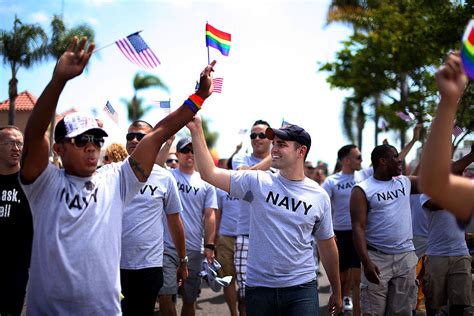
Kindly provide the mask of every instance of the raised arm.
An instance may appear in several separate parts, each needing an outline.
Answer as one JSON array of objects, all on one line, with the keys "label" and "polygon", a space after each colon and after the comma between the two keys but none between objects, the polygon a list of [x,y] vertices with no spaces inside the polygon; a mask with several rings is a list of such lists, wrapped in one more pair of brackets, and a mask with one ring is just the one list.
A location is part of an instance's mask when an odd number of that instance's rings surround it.
[{"label": "raised arm", "polygon": [[421,190],[438,202],[443,208],[447,209],[453,213],[459,218],[464,220],[470,217],[471,213],[474,208],[474,185],[470,180],[457,176],[451,174],[452,130],[458,104],[468,81],[461,64],[459,53],[451,53],[448,56],[444,65],[440,68],[436,74],[436,81],[441,97],[421,159],[420,175],[419,179]]},{"label": "raised arm", "polygon": [[399,159],[403,161],[412,148],[415,143],[419,140],[420,136],[421,129],[423,125],[421,123],[417,123],[419,124],[416,124],[413,130],[413,136],[412,138],[401,151],[399,154]]},{"label": "raised arm", "polygon": [[153,131],[147,134],[140,142],[129,158],[132,169],[139,180],[145,182],[151,171],[157,155],[163,143],[170,137],[175,134],[191,120],[200,108],[202,104],[212,93],[213,86],[212,82],[211,73],[216,62],[214,61],[202,71],[200,78],[200,83],[198,91],[194,94],[181,106],[175,111],[171,113],[162,120],[154,127]]},{"label": "raised arm", "polygon": [[227,192],[230,192],[230,171],[225,169],[219,168],[215,166],[212,158],[206,144],[204,134],[202,128],[201,120],[197,115],[191,122],[187,124],[192,136],[192,141],[196,165],[203,180]]},{"label": "raised arm", "polygon": [[21,179],[26,183],[32,183],[46,168],[48,163],[49,143],[45,134],[56,109],[59,98],[67,82],[82,73],[90,58],[94,48],[94,44],[90,44],[86,51],[87,38],[82,38],[80,42],[75,36],[64,54],[59,59],[54,70],[52,78],[38,99],[25,128],[24,147],[22,156],[21,171]]}]

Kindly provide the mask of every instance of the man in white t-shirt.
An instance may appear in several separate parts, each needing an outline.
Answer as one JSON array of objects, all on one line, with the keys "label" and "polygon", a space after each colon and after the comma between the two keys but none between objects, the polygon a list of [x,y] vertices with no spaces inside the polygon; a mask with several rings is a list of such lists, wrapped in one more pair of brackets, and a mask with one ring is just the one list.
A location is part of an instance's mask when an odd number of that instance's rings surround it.
[{"label": "man in white t-shirt", "polygon": [[[168,222],[168,230],[171,235],[180,261],[184,261],[186,253],[183,224],[180,215],[182,209],[177,188],[176,181],[169,171],[155,164],[145,185],[125,209],[122,222],[122,249],[120,265],[120,273],[123,298],[121,302],[123,315],[153,315],[158,293],[163,284],[163,245],[164,223]],[[142,139],[153,130],[152,126],[145,121],[137,120],[131,124],[126,135],[126,148],[129,155],[133,153]],[[177,282],[184,282],[188,275],[187,264],[183,262],[177,269]]]},{"label": "man in white t-shirt", "polygon": [[[187,256],[185,260],[188,266],[189,276],[182,288],[183,305],[181,315],[195,315],[197,297],[200,289],[201,279],[198,274],[201,270],[203,258],[206,257],[210,264],[214,258],[216,228],[215,221],[215,211],[218,207],[216,193],[214,187],[201,179],[200,175],[195,169],[193,149],[191,138],[185,137],[178,142],[176,147],[179,166],[171,172],[177,182],[178,190],[183,209],[181,216],[184,224]],[[176,314],[175,307],[171,299],[172,295],[177,294],[178,289],[176,285],[176,269],[182,264],[184,260],[177,258],[175,248],[171,241],[170,232],[165,228],[165,248],[163,260],[164,276],[164,285],[159,294],[160,298],[160,313],[166,316]],[[204,256],[201,250],[204,238]]]},{"label": "man in white t-shirt", "polygon": [[[250,204],[244,200],[239,200],[238,203],[240,204],[238,216],[235,245],[235,262],[238,290],[238,302],[239,312],[241,316],[246,316],[245,298],[246,270],[248,251],[249,235],[250,213]],[[252,153],[248,154],[238,154],[233,157],[232,162],[232,170],[269,170],[271,162],[270,150],[271,140],[268,139],[264,131],[270,127],[269,123],[263,120],[256,120],[251,129],[250,140],[251,138]]]},{"label": "man in white t-shirt", "polygon": [[[31,207],[34,231],[27,301],[28,315],[121,315],[119,268],[121,248],[122,218],[124,208],[137,194],[150,174],[156,156],[163,142],[177,131],[195,115],[197,107],[186,103],[157,124],[153,131],[145,136],[126,162],[114,165],[104,172],[96,174],[97,165],[106,133],[93,117],[80,113],[69,114],[59,121],[54,132],[54,149],[61,158],[64,168],[60,169],[48,161],[49,143],[45,134],[56,109],[58,99],[67,82],[82,73],[94,49],[93,43],[85,49],[88,39],[84,38],[79,42],[75,37],[56,65],[52,78],[39,98],[25,129],[25,140],[20,173],[20,180]],[[214,62],[201,73],[199,100],[194,95],[189,98],[201,101],[212,93],[212,80],[210,76]]]},{"label": "man in white t-shirt", "polygon": [[188,126],[191,131],[197,164],[203,178],[212,184],[236,197],[244,199],[250,203],[250,221],[249,250],[247,266],[246,302],[247,314],[251,316],[274,315],[319,315],[319,309],[315,263],[312,244],[315,235],[318,239],[318,248],[333,291],[328,304],[330,314],[337,314],[341,311],[342,303],[339,279],[338,256],[333,232],[329,196],[318,184],[304,176],[304,163],[311,144],[310,135],[303,129],[295,125],[288,125],[278,129],[268,128],[265,133],[266,137],[273,140],[272,157],[272,167],[279,169],[278,173],[251,170],[231,171],[218,168],[214,165],[205,142],[200,119],[196,117]]},{"label": "man in white t-shirt", "polygon": [[[369,177],[371,174],[365,170],[361,171],[362,154],[356,145],[350,144],[340,148],[338,152],[338,160],[341,165],[341,171],[330,176],[323,182],[322,186],[326,191],[331,199],[331,204],[333,223],[339,255],[339,267],[340,271],[344,310],[348,311],[353,310],[353,315],[360,315],[360,260],[355,249],[352,237],[352,227],[349,206],[350,197],[353,186]],[[352,290],[353,301],[351,300],[350,291]]]},{"label": "man in white t-shirt", "polygon": [[417,258],[415,254],[412,239],[412,225],[410,203],[410,194],[417,193],[416,177],[408,177],[401,175],[401,162],[397,151],[392,145],[381,145],[374,148],[371,155],[371,159],[375,174],[353,188],[350,200],[350,209],[354,242],[357,251],[363,265],[364,273],[361,278],[361,308],[363,315],[411,315],[415,309],[417,295],[416,272]]}]

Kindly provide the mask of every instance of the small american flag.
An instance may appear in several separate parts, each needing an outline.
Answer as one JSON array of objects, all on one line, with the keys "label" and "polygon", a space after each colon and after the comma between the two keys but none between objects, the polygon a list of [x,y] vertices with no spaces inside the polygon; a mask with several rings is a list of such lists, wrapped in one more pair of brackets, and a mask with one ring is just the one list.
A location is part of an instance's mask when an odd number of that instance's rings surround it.
[{"label": "small american flag", "polygon": [[287,121],[284,119],[282,119],[282,122],[281,127],[288,126],[289,125],[293,125],[291,124]]},{"label": "small american flag", "polygon": [[248,129],[240,129],[239,132],[240,135],[245,135],[247,133]]},{"label": "small american flag", "polygon": [[118,125],[118,114],[114,109],[108,100],[107,102],[103,109],[106,114]]},{"label": "small american flag", "polygon": [[166,113],[170,113],[171,110],[170,101],[153,101],[153,104],[158,106],[159,108],[164,110]]},{"label": "small american flag", "polygon": [[213,92],[218,93],[222,93],[223,79],[223,78],[212,78],[214,86]]},{"label": "small american flag", "polygon": [[396,113],[398,117],[399,117],[403,120],[407,122],[411,122],[412,120],[411,116],[404,112],[398,112]]},{"label": "small american flag", "polygon": [[455,125],[453,129],[453,130],[452,134],[456,137],[457,137],[461,134],[463,133],[463,129],[457,125]]},{"label": "small american flag", "polygon": [[156,67],[161,63],[155,54],[149,47],[143,39],[139,34],[139,32],[137,32],[125,37],[127,38],[120,39],[115,42],[118,47],[124,56],[131,62],[143,68],[151,69]]}]

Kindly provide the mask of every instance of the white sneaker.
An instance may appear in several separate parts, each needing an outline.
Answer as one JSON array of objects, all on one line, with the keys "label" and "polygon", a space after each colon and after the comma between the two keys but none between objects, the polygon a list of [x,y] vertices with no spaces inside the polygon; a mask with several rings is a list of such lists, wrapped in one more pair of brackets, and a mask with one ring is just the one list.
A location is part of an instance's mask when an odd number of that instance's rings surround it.
[{"label": "white sneaker", "polygon": [[351,297],[345,296],[344,295],[343,301],[343,305],[344,311],[352,311],[353,309],[353,305]]}]

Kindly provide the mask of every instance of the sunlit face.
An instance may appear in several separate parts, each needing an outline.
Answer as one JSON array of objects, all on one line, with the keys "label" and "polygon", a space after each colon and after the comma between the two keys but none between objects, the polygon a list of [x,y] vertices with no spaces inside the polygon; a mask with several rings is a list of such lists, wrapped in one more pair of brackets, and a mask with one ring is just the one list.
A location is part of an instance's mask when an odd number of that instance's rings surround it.
[{"label": "sunlit face", "polygon": [[126,138],[126,149],[128,154],[131,155],[143,137],[151,131],[151,129],[147,126],[142,124],[138,127],[132,126],[129,127],[128,132]]},{"label": "sunlit face", "polygon": [[349,167],[350,167],[352,171],[360,170],[361,168],[362,156],[360,150],[356,147],[357,148],[352,148],[347,158],[349,159]]},{"label": "sunlit face", "polygon": [[174,169],[178,167],[179,166],[178,159],[176,155],[177,154],[171,153],[167,156],[166,164],[169,168]]},{"label": "sunlit face", "polygon": [[8,169],[12,168],[19,167],[21,155],[23,147],[23,136],[21,132],[15,129],[6,128],[0,131],[0,164],[2,164],[4,168]]},{"label": "sunlit face", "polygon": [[176,153],[176,155],[178,159],[179,166],[180,168],[189,169],[194,168],[194,157],[192,144],[190,144],[185,147]]},{"label": "sunlit face", "polygon": [[271,150],[272,162],[272,167],[279,169],[284,169],[288,167],[293,166],[298,160],[298,156],[300,155],[300,151],[302,147],[298,145],[295,141],[289,141],[283,140],[275,136],[272,143],[273,145]]},{"label": "sunlit face", "polygon": [[268,126],[262,124],[258,124],[258,125],[253,126],[251,130],[251,134],[262,135],[262,137],[258,136],[254,139],[251,139],[251,144],[253,151],[254,155],[264,155],[268,153],[269,152],[271,143],[272,143],[270,139],[266,138],[265,133],[265,132],[268,127]]},{"label": "sunlit face", "polygon": [[[69,174],[81,177],[88,177],[93,175],[96,170],[99,159],[101,146],[92,141],[87,142],[84,146],[68,141],[64,141],[53,145],[55,150],[61,158],[65,170]],[[95,137],[86,132],[78,136]]]}]

